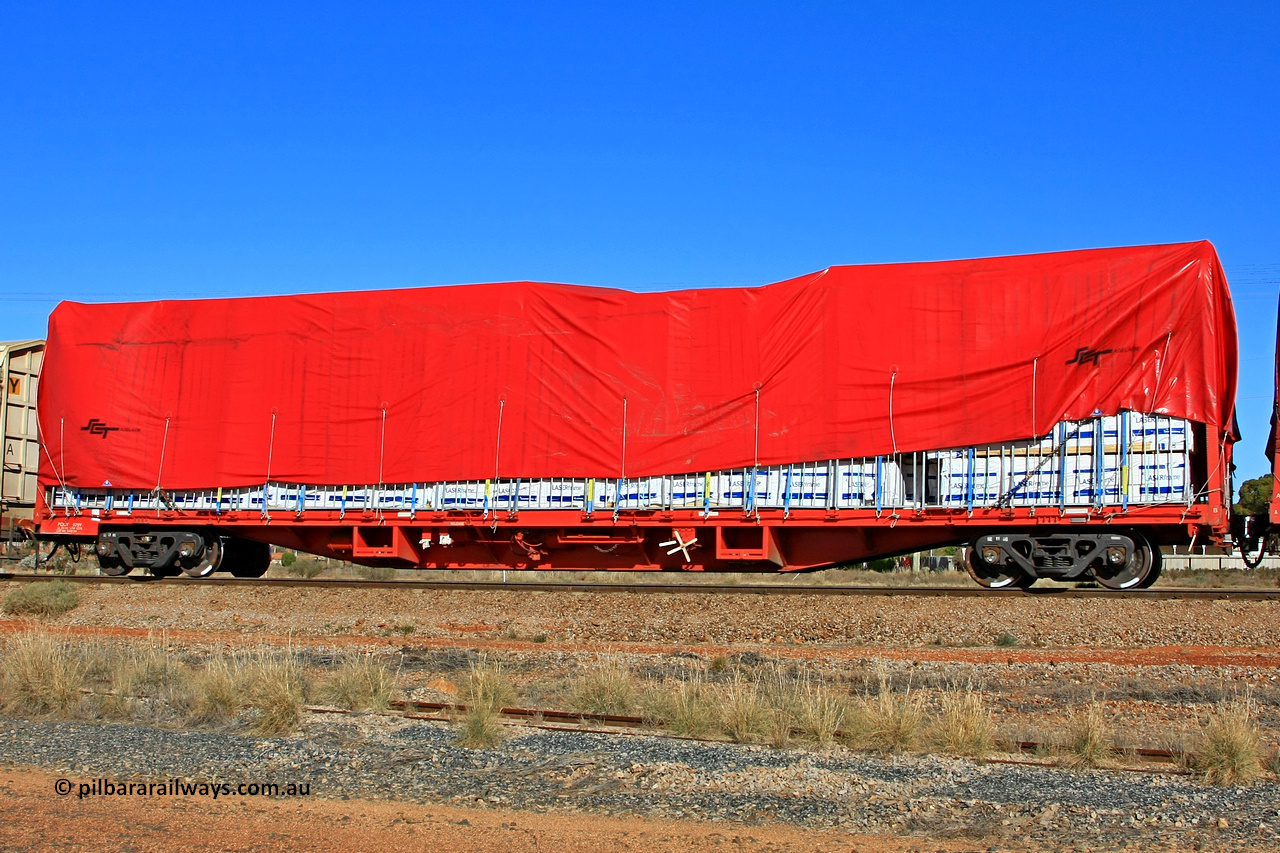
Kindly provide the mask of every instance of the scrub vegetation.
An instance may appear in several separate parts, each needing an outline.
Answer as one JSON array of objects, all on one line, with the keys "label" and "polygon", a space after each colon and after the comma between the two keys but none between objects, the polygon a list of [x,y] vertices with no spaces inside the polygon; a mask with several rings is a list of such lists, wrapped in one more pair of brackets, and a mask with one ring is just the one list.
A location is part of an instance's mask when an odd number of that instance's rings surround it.
[{"label": "scrub vegetation", "polygon": [[40,582],[24,584],[7,594],[0,608],[5,614],[17,616],[35,616],[42,617],[57,616],[74,609],[80,605],[80,595],[67,583],[55,580],[51,582]]},{"label": "scrub vegetation", "polygon": [[387,708],[395,689],[396,674],[368,654],[346,657],[320,689],[320,696],[338,707],[354,711],[382,711]]},{"label": "scrub vegetation", "polygon": [[1205,773],[1207,779],[1212,782],[1227,785],[1245,784],[1254,780],[1263,772],[1262,750],[1259,733],[1255,724],[1256,711],[1252,697],[1247,693],[1219,703],[1201,728],[1197,746],[1192,758],[1193,766]]},{"label": "scrub vegetation", "polygon": [[[442,667],[432,679],[387,664],[388,656],[354,652],[318,658],[267,645],[245,650],[183,651],[164,634],[133,641],[88,642],[50,630],[31,629],[6,636],[0,649],[0,712],[11,716],[136,722],[169,727],[215,728],[261,736],[287,736],[305,727],[310,702],[361,713],[385,713],[401,690],[410,697],[428,683],[451,696],[456,744],[469,748],[495,748],[506,738],[502,710],[521,704],[521,694],[500,662],[487,656],[439,657]],[[604,654],[559,681],[521,680],[531,705],[582,713],[639,717],[655,730],[682,737],[820,750],[836,747],[887,754],[933,752],[982,760],[996,752],[1019,748],[1001,738],[985,692],[976,685],[932,682],[917,688],[878,669],[843,681],[814,663],[782,664],[747,655],[720,655],[708,660],[674,656],[668,664],[634,669],[621,654]],[[1188,764],[1213,784],[1240,785],[1280,770],[1276,749],[1265,745],[1257,726],[1258,704],[1252,692],[1190,696],[1207,710],[1192,739],[1179,748]],[[1083,768],[1106,767],[1122,760],[1108,706],[1091,695],[1070,696],[1076,711],[1040,738],[1040,756],[1057,756],[1064,766]]]},{"label": "scrub vegetation", "polygon": [[577,680],[570,698],[572,710],[596,714],[623,715],[632,713],[638,697],[635,681],[626,666],[615,657],[608,656],[600,659]]},{"label": "scrub vegetation", "polygon": [[483,657],[480,661],[471,665],[459,697],[467,708],[460,718],[457,739],[459,745],[471,748],[488,748],[496,746],[505,739],[505,732],[500,720],[501,709],[514,705],[516,693],[500,665]]},{"label": "scrub vegetation", "polygon": [[1071,766],[1091,768],[1101,765],[1113,756],[1114,749],[1105,707],[1101,702],[1094,700],[1073,715],[1068,725],[1067,750],[1064,761]]}]

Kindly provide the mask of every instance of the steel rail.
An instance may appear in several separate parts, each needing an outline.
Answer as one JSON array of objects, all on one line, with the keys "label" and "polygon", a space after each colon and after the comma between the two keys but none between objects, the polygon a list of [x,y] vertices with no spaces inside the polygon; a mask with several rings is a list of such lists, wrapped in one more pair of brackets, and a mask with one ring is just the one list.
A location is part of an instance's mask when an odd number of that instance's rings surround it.
[{"label": "steel rail", "polygon": [[[580,727],[589,723],[627,729],[656,729],[667,725],[668,721],[631,715],[606,714],[548,709],[504,708],[497,712],[504,718],[551,724],[566,724]],[[418,714],[430,719],[443,718],[448,719],[447,715],[465,713],[468,709],[464,703],[441,703],[413,700],[389,700],[387,708],[408,715]],[[1162,748],[1131,747],[1117,752],[1122,752],[1135,759],[1172,762],[1184,757],[1178,751]],[[1012,752],[1032,752],[1050,745],[1036,741],[1001,739],[997,744]],[[339,710],[320,706],[308,706],[308,710],[323,712]],[[791,730],[793,735],[800,735],[799,728]],[[841,736],[845,733],[837,730],[834,735]]]},{"label": "steel rail", "polygon": [[[653,736],[689,740],[729,742],[726,738],[678,736],[664,730],[668,721],[637,716],[512,707],[497,709],[497,714],[503,721],[545,729],[606,734],[638,733]],[[460,703],[444,703],[410,700],[390,700],[387,706],[387,714],[413,719],[450,722],[468,711],[468,706]],[[1186,753],[1162,748],[1130,748],[1114,750],[1115,757],[1128,759],[1139,764],[1169,764],[1182,765],[1186,759]],[[1060,745],[1046,742],[998,739],[995,743],[996,750],[1016,755],[1058,749]],[[310,713],[333,714],[356,714],[360,712],[338,707],[308,705],[303,708]],[[1051,767],[1058,766],[1058,762],[988,757],[994,763],[1028,764]],[[1191,773],[1185,769],[1152,771],[1149,767],[1121,766],[1111,768],[1124,771]],[[791,735],[796,736],[803,734],[799,728],[792,728]],[[837,738],[845,737],[845,732],[838,730],[832,734]],[[563,768],[534,766],[533,770]]]},{"label": "steel rail", "polygon": [[890,597],[972,597],[1175,600],[1182,599],[1280,601],[1280,588],[1221,588],[1151,589],[1120,591],[1098,588],[1076,588],[1054,587],[992,590],[979,587],[919,586],[915,587],[848,586],[809,586],[774,584],[749,584],[727,585],[596,582],[517,582],[261,578],[257,579],[221,577],[196,579],[187,577],[157,578],[149,575],[129,576],[32,574],[0,572],[0,582],[34,582],[58,580],[73,583],[106,584],[143,584],[273,588],[346,589],[381,589],[587,593],[757,595],[871,596]]}]

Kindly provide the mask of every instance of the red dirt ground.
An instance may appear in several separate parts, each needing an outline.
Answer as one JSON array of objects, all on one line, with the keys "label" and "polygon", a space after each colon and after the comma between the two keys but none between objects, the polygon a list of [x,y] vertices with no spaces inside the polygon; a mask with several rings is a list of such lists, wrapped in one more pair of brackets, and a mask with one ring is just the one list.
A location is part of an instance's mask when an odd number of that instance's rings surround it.
[{"label": "red dirt ground", "polygon": [[849,834],[835,830],[808,830],[785,826],[752,826],[728,823],[665,821],[475,809],[383,801],[345,801],[281,799],[172,797],[160,799],[78,798],[53,793],[57,775],[28,769],[0,770],[0,849],[13,853],[32,851],[218,851],[222,853],[257,851],[344,853],[351,851],[458,853],[601,853],[605,851],[756,853],[791,851],[829,851],[833,853],[957,853],[987,849],[989,841],[959,841]]}]

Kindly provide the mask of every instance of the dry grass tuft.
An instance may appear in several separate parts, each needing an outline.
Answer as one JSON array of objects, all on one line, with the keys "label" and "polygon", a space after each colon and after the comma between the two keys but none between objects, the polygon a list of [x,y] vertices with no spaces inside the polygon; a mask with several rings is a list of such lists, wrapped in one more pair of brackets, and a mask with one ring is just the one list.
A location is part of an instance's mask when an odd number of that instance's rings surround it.
[{"label": "dry grass tuft", "polygon": [[775,667],[767,671],[758,683],[747,683],[737,676],[729,687],[717,690],[722,729],[733,739],[740,742],[767,742],[779,749],[787,747],[795,737],[822,747],[830,746],[849,715],[848,703],[804,672],[797,676]]},{"label": "dry grass tuft", "polygon": [[61,581],[31,583],[21,586],[8,594],[0,607],[3,612],[11,615],[56,616],[72,610],[80,604],[79,595],[71,586]]},{"label": "dry grass tuft", "polygon": [[499,664],[483,656],[480,660],[472,665],[460,689],[460,700],[469,707],[487,707],[497,710],[514,705],[517,694]]},{"label": "dry grass tuft", "polygon": [[886,674],[882,671],[879,676],[879,690],[875,696],[864,699],[858,704],[857,715],[860,731],[856,739],[863,745],[882,752],[890,753],[916,750],[920,746],[925,720],[923,701],[908,690],[901,697],[893,691]]},{"label": "dry grass tuft", "polygon": [[636,687],[629,669],[615,657],[605,657],[575,682],[570,698],[573,710],[599,714],[624,714],[633,710],[637,697]]},{"label": "dry grass tuft", "polygon": [[298,657],[290,651],[282,654],[263,650],[244,666],[244,685],[248,700],[255,712],[250,728],[257,734],[266,736],[287,734],[296,731],[300,727],[307,684],[306,673]]},{"label": "dry grass tuft", "polygon": [[461,719],[455,741],[459,746],[475,749],[496,747],[504,740],[505,734],[498,711],[490,706],[479,706],[469,707]]},{"label": "dry grass tuft", "polygon": [[83,646],[68,639],[39,632],[27,632],[15,635],[9,640],[3,660],[0,664],[0,704],[8,713],[69,715],[81,706],[83,699],[81,689],[86,683],[88,664]]},{"label": "dry grass tuft", "polygon": [[374,660],[371,656],[363,655],[345,659],[326,683],[322,692],[326,699],[339,707],[354,711],[363,710],[382,711],[388,707],[395,685],[395,675],[390,669]]},{"label": "dry grass tuft", "polygon": [[1082,710],[1077,712],[1068,724],[1065,763],[1070,766],[1079,767],[1097,767],[1111,758],[1114,752],[1110,731],[1103,704],[1096,700],[1091,702]]},{"label": "dry grass tuft", "polygon": [[210,659],[201,670],[197,671],[192,677],[193,699],[188,710],[188,722],[199,725],[222,725],[235,716],[246,699],[244,663],[239,658],[219,655]]},{"label": "dry grass tuft", "polygon": [[1193,766],[1205,773],[1208,782],[1223,785],[1247,784],[1262,774],[1260,735],[1254,723],[1255,711],[1251,695],[1247,694],[1220,703],[1201,729],[1199,743],[1192,757]]},{"label": "dry grass tuft", "polygon": [[795,719],[800,703],[797,687],[797,680],[775,664],[764,672],[757,687],[758,694],[764,707],[763,738],[776,749],[785,749],[791,744],[795,731]]},{"label": "dry grass tuft", "polygon": [[[754,743],[769,739],[773,714],[764,699],[758,686],[735,676],[734,682],[724,690],[720,699],[722,724],[727,736],[740,743]],[[787,727],[789,735],[790,726],[788,721]]]},{"label": "dry grass tuft", "polygon": [[461,720],[456,742],[461,746],[469,748],[486,748],[496,746],[504,739],[505,734],[500,721],[500,709],[514,705],[516,696],[514,689],[498,664],[482,657],[478,663],[473,664],[461,689],[460,697],[468,707]]},{"label": "dry grass tuft", "polygon": [[793,738],[793,721],[789,712],[776,708],[770,708],[766,722],[766,739],[770,746],[776,749],[784,749],[790,746]]},{"label": "dry grass tuft", "polygon": [[640,713],[648,727],[655,728],[665,726],[672,714],[672,693],[662,684],[649,683],[641,692],[638,702],[640,709]]},{"label": "dry grass tuft", "polygon": [[995,740],[995,726],[982,694],[970,686],[962,691],[957,689],[944,692],[940,695],[941,713],[932,726],[932,740],[938,748],[949,753],[982,759],[991,753]]},{"label": "dry grass tuft", "polygon": [[[110,693],[98,693],[94,698],[98,714],[107,718],[132,718],[145,708],[150,708],[158,721],[172,710],[182,716],[194,700],[190,669],[167,649],[163,641],[147,641],[103,649],[101,654],[92,656],[91,677],[108,682]],[[148,703],[138,699],[157,700]]]},{"label": "dry grass tuft", "polygon": [[666,720],[668,728],[674,735],[694,738],[704,738],[713,734],[717,729],[718,719],[716,704],[716,697],[700,676],[681,683],[669,698],[669,714]]},{"label": "dry grass tuft", "polygon": [[804,739],[821,747],[827,747],[834,743],[836,734],[844,722],[847,714],[845,702],[824,687],[814,685],[807,676],[796,683],[796,694],[791,704],[791,716],[795,727]]},{"label": "dry grass tuft", "polygon": [[158,642],[145,642],[123,648],[113,662],[111,677],[112,684],[117,694],[130,696],[163,697],[186,686],[190,679],[190,669],[166,647],[166,643],[162,640]]}]

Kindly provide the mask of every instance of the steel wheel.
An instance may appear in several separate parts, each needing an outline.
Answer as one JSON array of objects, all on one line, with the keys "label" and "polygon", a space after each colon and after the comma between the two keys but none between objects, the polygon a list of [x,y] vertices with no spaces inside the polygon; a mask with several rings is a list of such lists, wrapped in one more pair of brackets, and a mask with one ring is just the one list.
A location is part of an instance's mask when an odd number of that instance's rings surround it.
[{"label": "steel wheel", "polygon": [[201,560],[195,565],[182,567],[182,571],[190,577],[197,578],[208,577],[219,568],[222,557],[222,550],[217,537],[211,537],[209,544],[205,549]]},{"label": "steel wheel", "polygon": [[1113,567],[1105,564],[1092,570],[1094,579],[1102,586],[1108,589],[1117,590],[1141,589],[1152,584],[1159,575],[1160,563],[1158,554],[1145,537],[1137,533],[1128,533],[1135,546],[1127,562],[1121,566]]},{"label": "steel wheel", "polygon": [[1151,587],[1158,579],[1162,570],[1162,556],[1158,546],[1149,543],[1152,563],[1152,567],[1148,572],[1146,578],[1139,584],[1138,588],[1143,589]]},{"label": "steel wheel", "polygon": [[1036,581],[1015,567],[994,565],[985,562],[977,554],[977,548],[966,547],[965,565],[970,577],[981,586],[990,589],[1017,588],[1026,588]]},{"label": "steel wheel", "polygon": [[238,578],[261,578],[270,567],[271,559],[270,546],[265,543],[228,536],[224,541],[223,568]]},{"label": "steel wheel", "polygon": [[124,564],[117,556],[105,557],[101,555],[97,555],[97,559],[101,573],[105,575],[114,577],[127,575],[132,571],[132,567]]}]

